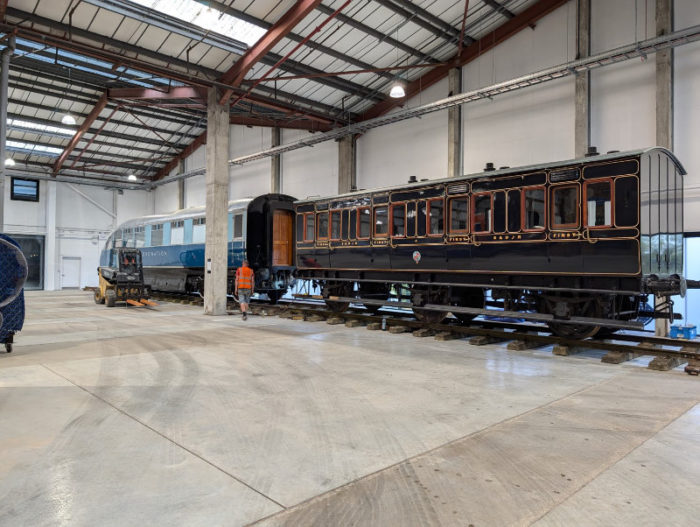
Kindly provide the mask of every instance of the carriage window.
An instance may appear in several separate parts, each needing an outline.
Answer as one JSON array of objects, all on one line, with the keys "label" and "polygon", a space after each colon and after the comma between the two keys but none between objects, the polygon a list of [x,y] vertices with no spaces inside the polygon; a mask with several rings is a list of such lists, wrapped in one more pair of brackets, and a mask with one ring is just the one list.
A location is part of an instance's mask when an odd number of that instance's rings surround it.
[{"label": "carriage window", "polygon": [[586,183],[587,226],[591,227],[596,226],[612,226],[611,185],[610,181],[601,181],[603,182]]},{"label": "carriage window", "polygon": [[192,243],[205,243],[206,233],[206,218],[195,218],[193,221],[193,236]]},{"label": "carriage window", "polygon": [[519,232],[521,229],[521,190],[512,190],[507,193],[507,214],[508,232]]},{"label": "carriage window", "polygon": [[543,187],[525,189],[523,197],[523,206],[525,217],[525,230],[543,230],[545,223],[545,191]]},{"label": "carriage window", "polygon": [[403,204],[392,205],[392,228],[391,235],[394,237],[404,237],[406,234],[406,206],[402,203]]},{"label": "carriage window", "polygon": [[236,214],[233,218],[233,238],[243,238],[243,214]]},{"label": "carriage window", "polygon": [[330,238],[334,240],[339,240],[341,236],[341,210],[331,211],[331,233]]},{"label": "carriage window", "polygon": [[163,224],[155,224],[151,226],[151,246],[159,246],[163,245]]},{"label": "carriage window", "polygon": [[374,211],[375,217],[375,225],[374,236],[379,237],[383,237],[388,235],[388,209],[385,205],[380,207],[375,207]]},{"label": "carriage window", "polygon": [[466,197],[462,197],[460,198],[452,198],[449,203],[450,217],[450,232],[454,233],[463,232],[467,232],[467,221],[468,201]]},{"label": "carriage window", "polygon": [[127,247],[134,248],[133,230],[132,228],[128,228],[123,231],[123,247]]},{"label": "carriage window", "polygon": [[497,233],[503,233],[506,229],[506,192],[500,191],[493,194],[493,231]]},{"label": "carriage window", "polygon": [[578,227],[578,186],[565,186],[563,187],[557,187],[552,190],[552,197],[553,227]]},{"label": "carriage window", "polygon": [[473,197],[473,203],[472,230],[474,233],[487,232],[491,232],[491,216],[492,198],[490,193],[485,193],[483,194],[478,194]]},{"label": "carriage window", "polygon": [[139,226],[134,229],[135,237],[134,235],[135,241],[135,247],[140,248],[145,246],[145,226]]},{"label": "carriage window", "polygon": [[348,240],[349,238],[349,221],[350,211],[346,209],[342,213],[342,239],[344,240]]},{"label": "carriage window", "polygon": [[180,220],[181,221],[175,221],[171,222],[171,238],[170,245],[176,245],[184,243],[184,221]]},{"label": "carriage window", "polygon": [[307,213],[305,216],[305,230],[304,241],[313,241],[315,238],[315,217],[313,213]]},{"label": "carriage window", "polygon": [[318,232],[317,239],[328,239],[329,235],[329,216],[328,212],[317,213],[317,226]]},{"label": "carriage window", "polygon": [[365,239],[369,238],[370,234],[371,216],[369,207],[363,207],[358,209],[358,223],[359,225],[357,238],[361,239]]},{"label": "carriage window", "polygon": [[438,199],[429,201],[430,220],[429,223],[429,235],[441,235],[444,230],[444,203],[443,199]]},{"label": "carriage window", "polygon": [[427,208],[427,204],[425,200],[422,200],[417,203],[418,212],[416,221],[417,229],[417,236],[422,237],[426,235],[426,228]]}]

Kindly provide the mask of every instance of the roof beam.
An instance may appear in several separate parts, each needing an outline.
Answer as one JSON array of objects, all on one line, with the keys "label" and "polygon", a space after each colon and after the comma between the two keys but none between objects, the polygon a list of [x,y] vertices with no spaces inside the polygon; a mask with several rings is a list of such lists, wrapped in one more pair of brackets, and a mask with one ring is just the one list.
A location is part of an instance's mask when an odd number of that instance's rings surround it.
[{"label": "roof beam", "polygon": [[164,167],[160,168],[153,178],[154,181],[161,179],[166,176],[171,171],[176,168],[180,161],[184,159],[196,151],[201,146],[206,144],[207,134],[206,130],[199,135],[196,139],[171,159]]},{"label": "roof beam", "polygon": [[88,131],[97,118],[107,105],[108,100],[105,92],[98,100],[96,104],[80,126],[71,140],[57,160],[53,167],[52,174],[56,176],[67,159],[79,142],[84,134]]},{"label": "roof beam", "polygon": [[516,16],[513,12],[508,9],[503,5],[499,3],[495,0],[481,0],[490,7],[496,12],[510,19]]},{"label": "roof beam", "polygon": [[[429,31],[438,37],[450,42],[459,41],[460,31],[447,22],[415,4],[404,0],[375,0],[376,2]],[[464,35],[464,41],[468,44],[475,42],[474,38]]]},{"label": "roof beam", "polygon": [[5,19],[6,12],[7,8],[8,0],[0,0],[0,21],[4,21]]},{"label": "roof beam", "polygon": [[165,91],[155,89],[141,88],[113,88],[108,90],[108,97],[112,99],[151,100],[152,99],[162,100],[183,99],[201,100],[206,99],[206,91],[196,87],[184,86],[182,87],[173,87]]},{"label": "roof beam", "polygon": [[438,82],[447,76],[450,68],[461,66],[470,62],[485,52],[495,47],[522,30],[528,27],[532,27],[533,23],[567,2],[569,0],[540,0],[476,42],[464,48],[461,53],[455,56],[444,65],[438,66],[428,72],[408,85],[405,90],[407,96],[402,100],[388,99],[375,105],[364,112],[359,120],[363,121],[384,115],[395,107],[403,105],[405,101]]},{"label": "roof beam", "polygon": [[251,47],[231,68],[220,77],[221,82],[236,86],[240,85],[245,76],[255,64],[259,62],[269,51],[311,12],[321,3],[321,0],[298,0],[259,40],[256,44]]}]

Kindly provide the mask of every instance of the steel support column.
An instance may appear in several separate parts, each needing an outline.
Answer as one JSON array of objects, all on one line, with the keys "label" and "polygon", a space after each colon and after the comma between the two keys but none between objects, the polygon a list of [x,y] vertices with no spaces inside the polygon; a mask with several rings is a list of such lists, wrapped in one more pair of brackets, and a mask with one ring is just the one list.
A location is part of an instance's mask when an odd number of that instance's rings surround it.
[{"label": "steel support column", "polygon": [[206,156],[206,224],[205,253],[204,313],[210,315],[225,315],[227,300],[227,276],[228,250],[227,246],[229,175],[228,161],[230,129],[229,120],[229,105],[219,103],[220,92],[215,88],[210,88],[208,95],[208,110]]},{"label": "steel support column", "polygon": [[[448,177],[457,177],[462,175],[462,153],[463,149],[462,140],[462,105],[457,105],[449,108],[448,113]],[[462,92],[462,68],[454,68],[449,71],[448,80],[449,97]]]},{"label": "steel support column", "polygon": [[0,232],[4,231],[4,207],[5,185],[5,162],[7,158],[6,144],[7,126],[8,90],[9,76],[10,58],[14,51],[15,47],[15,37],[11,36],[8,41],[8,45],[2,52],[0,61],[1,65],[0,80],[0,179]]},{"label": "steel support column", "polygon": [[[272,193],[281,193],[281,154],[271,156],[271,184],[270,188]],[[271,147],[273,148],[281,144],[281,130],[278,126],[271,129]]]},{"label": "steel support column", "polygon": [[356,136],[352,134],[343,137],[339,139],[338,144],[339,161],[338,162],[338,192],[342,194],[352,191],[356,186]]},{"label": "steel support column", "polygon": [[[658,51],[655,58],[656,62],[656,145],[673,150],[673,47]],[[673,0],[656,0],[656,36],[664,36],[673,32]],[[660,336],[667,336],[669,331],[669,321],[665,319],[655,319],[655,335]],[[656,305],[663,304],[667,301],[668,297],[655,297]]]},{"label": "steel support column", "polygon": [[[590,119],[590,70],[576,72],[575,79],[575,157],[579,158],[585,155],[590,145],[591,124]],[[577,0],[577,9],[576,60],[590,56],[591,0]]]}]

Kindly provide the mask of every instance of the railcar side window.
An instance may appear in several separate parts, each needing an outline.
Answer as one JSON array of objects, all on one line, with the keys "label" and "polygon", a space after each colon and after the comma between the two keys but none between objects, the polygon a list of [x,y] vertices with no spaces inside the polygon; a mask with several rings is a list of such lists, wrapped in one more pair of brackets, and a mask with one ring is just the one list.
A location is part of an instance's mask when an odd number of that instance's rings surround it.
[{"label": "railcar side window", "polygon": [[155,224],[151,226],[151,246],[159,246],[163,245],[163,224]]},{"label": "railcar side window", "polygon": [[171,222],[171,245],[178,245],[184,243],[184,220],[175,221]]},{"label": "railcar side window", "polygon": [[134,228],[135,247],[140,248],[145,247],[145,226],[140,226]]},{"label": "railcar side window", "polygon": [[552,191],[552,214],[553,220],[553,228],[566,227],[570,228],[577,227],[579,222],[578,217],[579,204],[578,191],[578,186],[563,186],[561,187],[555,187]]},{"label": "railcar side window", "polygon": [[510,232],[519,232],[521,229],[521,190],[512,190],[507,192],[507,230]]},{"label": "railcar side window", "polygon": [[586,225],[591,227],[612,226],[612,213],[611,184],[609,180],[598,182],[590,182],[586,183]]},{"label": "railcar side window", "polygon": [[444,202],[442,198],[438,199],[432,200],[429,203],[429,235],[442,235],[444,231]]},{"label": "railcar side window", "polygon": [[506,229],[506,194],[502,191],[498,191],[493,194],[493,210],[492,214],[493,218],[493,232],[498,233],[503,233]]},{"label": "railcar side window", "polygon": [[404,202],[400,204],[392,205],[392,226],[391,235],[394,237],[405,237],[406,233],[406,206]]},{"label": "railcar side window", "polygon": [[127,228],[129,229],[124,229],[123,233],[123,246],[125,247],[129,247],[133,248],[135,246],[134,243],[133,228]]},{"label": "railcar side window", "polygon": [[374,208],[375,224],[374,236],[379,237],[384,237],[388,235],[388,207],[384,206]]},{"label": "railcar side window", "polygon": [[328,239],[329,235],[329,216],[328,212],[322,212],[317,214],[317,239]]},{"label": "railcar side window", "polygon": [[339,240],[341,236],[341,210],[336,210],[331,212],[331,222],[330,227],[331,231],[330,238],[333,240]]},{"label": "railcar side window", "polygon": [[233,218],[233,235],[234,239],[243,237],[243,214],[236,214]]},{"label": "railcar side window", "polygon": [[314,213],[306,213],[305,216],[305,228],[304,241],[313,241],[315,238],[315,218]]},{"label": "railcar side window", "polygon": [[368,239],[370,235],[371,215],[369,207],[362,207],[358,209],[358,226],[359,224],[357,239]]},{"label": "railcar side window", "polygon": [[468,199],[465,197],[460,197],[458,198],[451,198],[449,202],[450,220],[450,233],[463,233],[467,232],[468,216]]},{"label": "railcar side window", "polygon": [[427,204],[425,200],[420,200],[417,204],[418,211],[416,220],[417,230],[417,236],[422,237],[426,235],[426,232]]},{"label": "railcar side window", "polygon": [[349,238],[349,221],[350,211],[346,209],[342,211],[342,239],[344,240],[348,240]]},{"label": "railcar side window", "polygon": [[206,235],[206,218],[195,218],[193,221],[193,236],[192,243],[205,243]]},{"label": "railcar side window", "polygon": [[491,231],[491,220],[492,198],[491,193],[485,193],[481,194],[473,195],[473,202],[472,231],[475,233],[483,233]]},{"label": "railcar side window", "polygon": [[544,187],[538,187],[525,189],[523,196],[524,219],[525,223],[524,230],[543,230],[545,225],[545,192]]},{"label": "railcar side window", "polygon": [[114,242],[113,247],[123,247],[123,235],[122,230],[119,229],[115,231],[114,236]]}]

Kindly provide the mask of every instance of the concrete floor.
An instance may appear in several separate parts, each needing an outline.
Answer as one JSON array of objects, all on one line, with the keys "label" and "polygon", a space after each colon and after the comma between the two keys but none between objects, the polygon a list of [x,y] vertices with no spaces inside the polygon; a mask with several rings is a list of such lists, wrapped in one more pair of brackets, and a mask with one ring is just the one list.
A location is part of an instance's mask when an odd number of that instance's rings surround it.
[{"label": "concrete floor", "polygon": [[95,307],[88,292],[28,293],[28,317],[13,354],[0,354],[0,525],[261,525],[360,525],[559,526],[582,525],[697,525],[700,490],[700,379],[677,372],[651,372],[636,364],[606,365],[591,357],[553,357],[548,349],[509,353],[502,344],[476,348],[458,340],[448,342],[268,317],[204,317],[198,307],[165,304],[154,310]]}]

